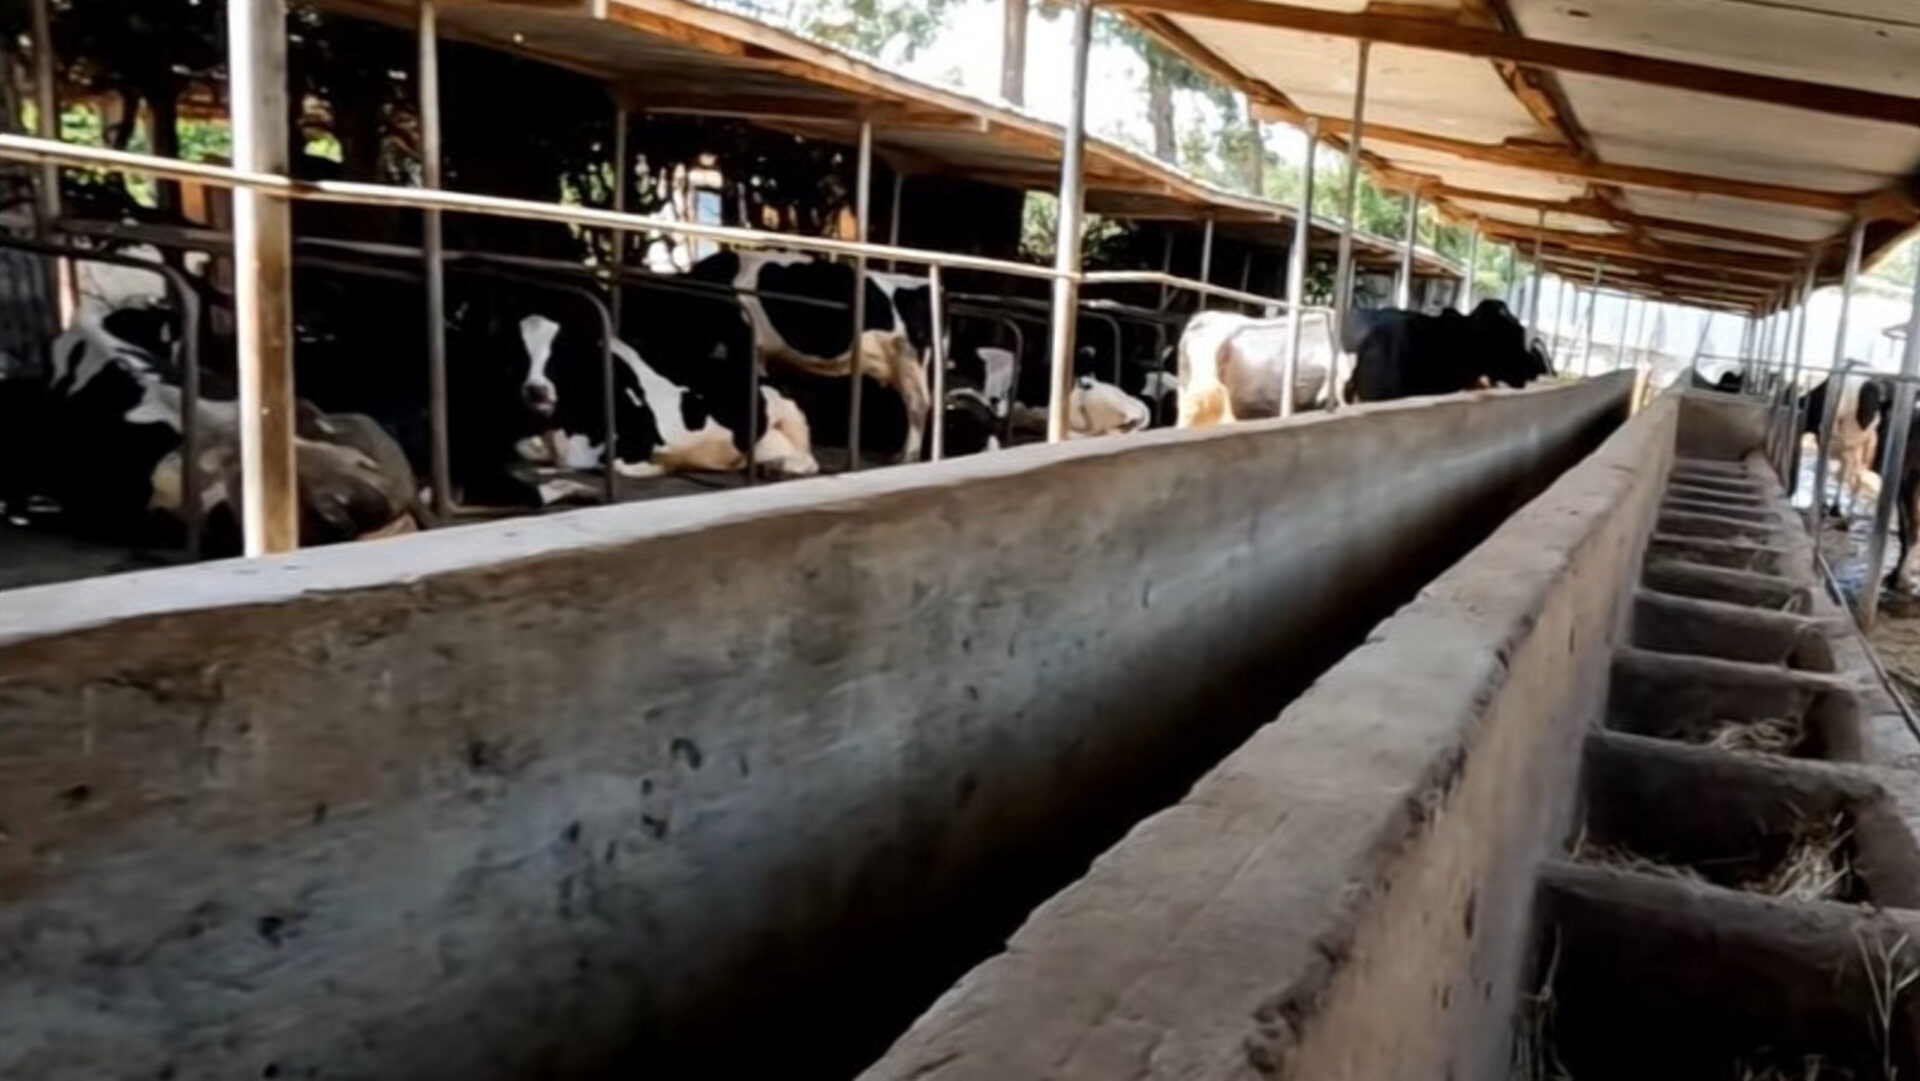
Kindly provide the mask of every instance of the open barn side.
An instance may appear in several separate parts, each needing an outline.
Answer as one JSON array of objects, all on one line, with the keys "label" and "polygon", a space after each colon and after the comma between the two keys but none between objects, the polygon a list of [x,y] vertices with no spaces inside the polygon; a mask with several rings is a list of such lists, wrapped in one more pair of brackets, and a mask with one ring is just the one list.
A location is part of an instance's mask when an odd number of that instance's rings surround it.
[{"label": "open barn side", "polygon": [[1604,439],[1626,416],[1631,380],[1626,377],[1357,408],[1335,415],[1051,446],[910,468],[17,591],[0,614],[0,947],[0,1073],[57,1081],[143,1069],[179,1077],[497,1078],[597,1076],[635,1067],[657,1076],[845,1076],[874,1059],[920,1010],[1137,820],[1174,799],[1391,612]]}]

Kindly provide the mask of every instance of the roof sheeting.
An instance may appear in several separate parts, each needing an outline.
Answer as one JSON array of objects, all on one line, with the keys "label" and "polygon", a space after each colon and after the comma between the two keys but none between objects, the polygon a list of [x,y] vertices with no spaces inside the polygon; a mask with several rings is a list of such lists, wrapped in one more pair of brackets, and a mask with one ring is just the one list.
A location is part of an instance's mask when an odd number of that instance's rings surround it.
[{"label": "roof sheeting", "polygon": [[[1318,115],[1337,141],[1350,126],[1360,40],[1372,40],[1362,148],[1377,178],[1390,188],[1419,188],[1455,218],[1478,220],[1505,238],[1530,238],[1544,211],[1548,253],[1635,268],[1637,287],[1659,291],[1662,266],[1753,271],[1778,290],[1811,263],[1826,277],[1839,273],[1854,213],[1869,223],[1870,250],[1885,246],[1916,219],[1910,190],[1920,154],[1920,11],[1904,0],[1581,0],[1428,0],[1367,5],[1366,0],[1123,0],[1139,21],[1186,55],[1249,94],[1266,115],[1295,120]],[[1755,302],[1751,289],[1689,279],[1671,295]]]},{"label": "roof sheeting", "polygon": [[[776,130],[845,141],[859,118],[873,119],[876,153],[904,172],[928,171],[1032,190],[1056,190],[1064,131],[1016,108],[915,80],[870,61],[742,15],[683,0],[592,0],[558,5],[547,0],[478,0],[442,6],[439,25],[444,36],[539,59],[607,82],[625,92],[635,106],[657,112],[736,117]],[[1291,241],[1293,213],[1289,207],[1209,185],[1140,152],[1090,136],[1086,156],[1087,207],[1092,212],[1130,218],[1238,223],[1244,228],[1271,223],[1276,244]],[[327,7],[345,13],[409,26],[415,0],[329,0]],[[1370,265],[1392,264],[1399,257],[1397,240],[1362,236],[1356,248]],[[1457,277],[1459,268],[1424,249],[1418,257],[1421,273]],[[1329,249],[1337,240],[1337,225],[1316,220],[1314,246]]]}]

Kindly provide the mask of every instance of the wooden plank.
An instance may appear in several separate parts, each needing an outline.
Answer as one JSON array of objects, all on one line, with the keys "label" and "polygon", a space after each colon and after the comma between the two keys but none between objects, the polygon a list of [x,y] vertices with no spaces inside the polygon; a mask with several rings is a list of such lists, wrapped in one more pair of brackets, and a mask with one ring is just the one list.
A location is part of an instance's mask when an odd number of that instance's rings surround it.
[{"label": "wooden plank", "polygon": [[[299,544],[299,515],[295,458],[290,207],[282,195],[243,188],[233,191],[235,345],[238,363],[243,545],[247,556],[289,551]],[[235,166],[254,172],[282,176],[291,173],[288,133],[285,0],[228,0],[228,20]]]},{"label": "wooden plank", "polygon": [[1198,17],[1399,46],[1601,77],[1823,113],[1920,127],[1920,100],[1891,94],[1532,38],[1507,31],[1363,12],[1346,13],[1257,0],[1126,0],[1116,5],[1129,10]]}]

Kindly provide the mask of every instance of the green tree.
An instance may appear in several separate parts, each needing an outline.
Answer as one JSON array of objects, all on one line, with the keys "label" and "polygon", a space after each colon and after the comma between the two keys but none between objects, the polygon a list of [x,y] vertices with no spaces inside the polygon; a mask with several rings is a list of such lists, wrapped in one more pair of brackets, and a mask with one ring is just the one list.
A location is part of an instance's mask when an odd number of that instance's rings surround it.
[{"label": "green tree", "polygon": [[863,55],[909,62],[935,40],[956,0],[798,0],[788,8],[787,23],[822,41]]}]

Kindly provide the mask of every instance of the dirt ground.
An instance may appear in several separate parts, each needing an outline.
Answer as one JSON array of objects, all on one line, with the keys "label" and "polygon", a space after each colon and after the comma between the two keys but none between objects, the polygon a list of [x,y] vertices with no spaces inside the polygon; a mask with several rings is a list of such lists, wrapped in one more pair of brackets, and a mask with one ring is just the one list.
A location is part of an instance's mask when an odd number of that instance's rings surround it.
[{"label": "dirt ground", "polygon": [[[1881,589],[1877,621],[1868,638],[1889,674],[1911,702],[1920,702],[1920,595],[1902,590]],[[1817,541],[1844,595],[1857,613],[1861,591],[1867,582],[1882,579],[1898,555],[1897,538],[1889,537],[1882,573],[1870,576],[1866,572],[1873,511],[1864,501],[1844,518],[1827,517]],[[1810,447],[1803,456],[1797,507],[1807,508],[1812,482]]]}]

